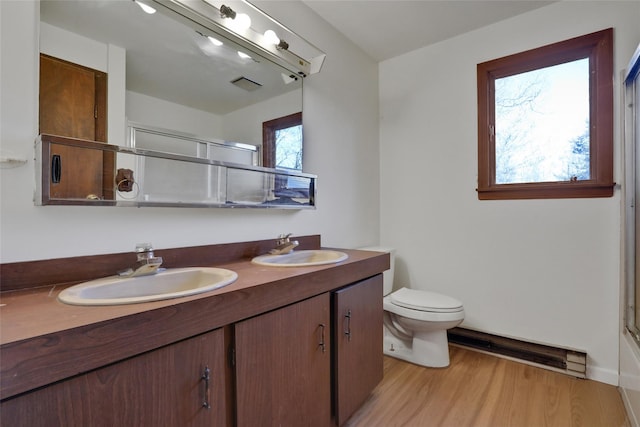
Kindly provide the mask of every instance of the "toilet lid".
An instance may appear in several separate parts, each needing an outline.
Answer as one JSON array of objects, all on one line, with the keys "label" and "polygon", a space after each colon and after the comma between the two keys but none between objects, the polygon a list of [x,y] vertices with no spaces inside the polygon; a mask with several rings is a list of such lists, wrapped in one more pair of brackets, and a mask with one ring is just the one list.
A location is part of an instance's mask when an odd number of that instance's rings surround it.
[{"label": "toilet lid", "polygon": [[392,293],[390,298],[392,303],[399,306],[415,310],[430,312],[454,312],[462,310],[462,303],[454,298],[433,292],[404,288]]}]

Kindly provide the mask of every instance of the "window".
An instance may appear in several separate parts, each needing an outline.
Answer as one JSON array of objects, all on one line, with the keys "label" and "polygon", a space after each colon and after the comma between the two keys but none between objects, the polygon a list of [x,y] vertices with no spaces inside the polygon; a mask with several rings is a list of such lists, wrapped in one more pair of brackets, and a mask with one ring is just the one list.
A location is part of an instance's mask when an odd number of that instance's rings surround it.
[{"label": "window", "polygon": [[613,29],[602,31],[479,64],[477,68],[478,92],[478,195],[480,200],[505,199],[611,197],[613,191]]},{"label": "window", "polygon": [[302,171],[302,154],[303,150],[302,127],[302,113],[300,112],[268,121],[263,123],[263,166],[274,168]]}]

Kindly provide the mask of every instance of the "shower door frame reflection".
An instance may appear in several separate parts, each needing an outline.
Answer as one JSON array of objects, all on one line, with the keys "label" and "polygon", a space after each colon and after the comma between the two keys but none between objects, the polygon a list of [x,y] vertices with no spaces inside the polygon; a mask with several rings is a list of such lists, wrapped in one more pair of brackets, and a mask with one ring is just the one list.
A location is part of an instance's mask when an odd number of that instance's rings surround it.
[{"label": "shower door frame reflection", "polygon": [[624,226],[625,252],[625,277],[624,318],[626,330],[632,335],[636,342],[640,347],[640,237],[637,232],[640,228],[640,209],[635,208],[640,198],[640,46],[639,45],[629,65],[623,88],[625,123],[625,180],[628,184],[625,190],[625,222]]}]

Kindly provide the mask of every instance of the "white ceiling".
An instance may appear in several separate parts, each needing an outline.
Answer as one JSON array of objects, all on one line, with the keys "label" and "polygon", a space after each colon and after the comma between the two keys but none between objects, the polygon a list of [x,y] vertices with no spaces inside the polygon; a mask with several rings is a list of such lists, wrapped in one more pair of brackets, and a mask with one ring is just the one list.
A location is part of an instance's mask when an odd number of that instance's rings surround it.
[{"label": "white ceiling", "polygon": [[483,0],[320,0],[301,0],[307,5],[376,61],[382,61],[402,54],[494,23],[552,3],[552,1],[512,0],[487,1]]}]

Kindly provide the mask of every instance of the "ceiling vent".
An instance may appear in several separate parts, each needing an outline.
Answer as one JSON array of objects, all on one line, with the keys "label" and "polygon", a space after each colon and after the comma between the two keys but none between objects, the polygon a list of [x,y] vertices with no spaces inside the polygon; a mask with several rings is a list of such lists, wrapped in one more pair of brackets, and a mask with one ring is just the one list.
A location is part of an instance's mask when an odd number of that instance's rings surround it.
[{"label": "ceiling vent", "polygon": [[245,77],[240,77],[236,79],[231,81],[232,84],[247,91],[253,91],[258,89],[263,86],[262,85]]}]

